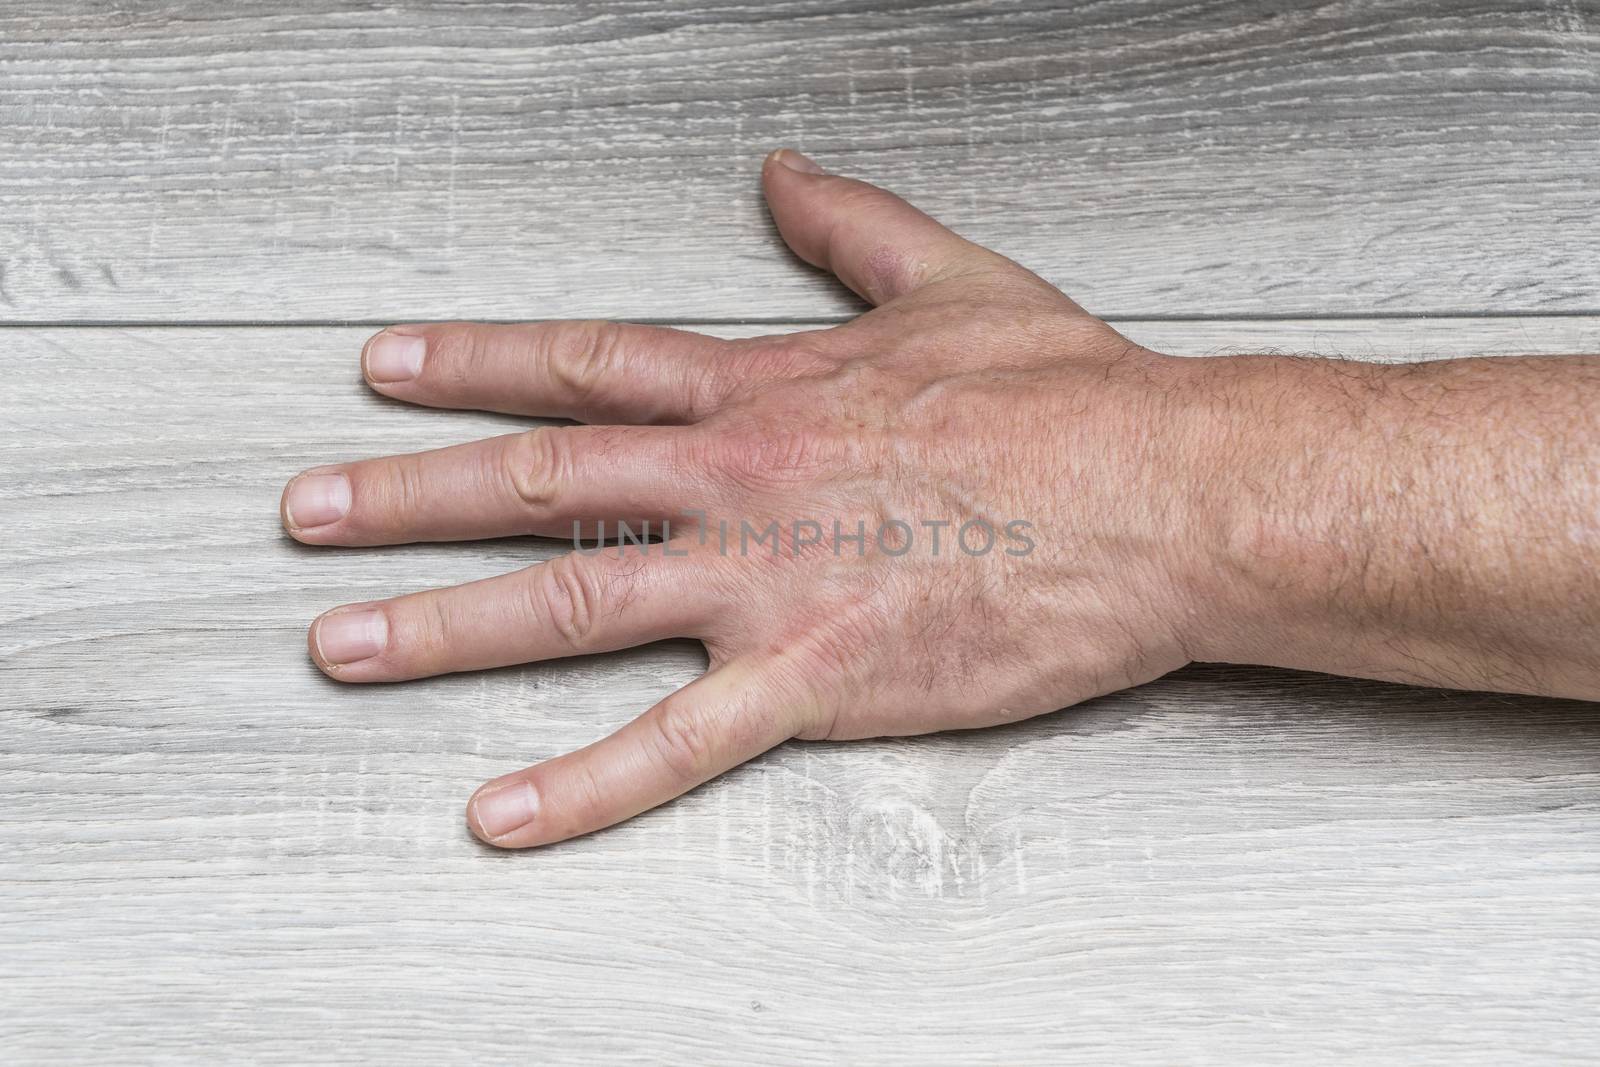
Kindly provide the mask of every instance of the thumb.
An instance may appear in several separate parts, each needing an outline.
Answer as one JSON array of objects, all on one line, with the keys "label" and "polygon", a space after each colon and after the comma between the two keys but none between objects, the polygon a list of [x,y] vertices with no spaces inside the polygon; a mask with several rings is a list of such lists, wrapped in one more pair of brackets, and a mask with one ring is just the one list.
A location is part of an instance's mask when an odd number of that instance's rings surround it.
[{"label": "thumb", "polygon": [[802,260],[834,273],[842,282],[872,304],[884,304],[937,279],[1006,263],[1002,257],[961,237],[894,194],[867,183],[828,174],[812,160],[791,149],[781,149],[766,157],[762,177],[767,204],[784,240]]}]

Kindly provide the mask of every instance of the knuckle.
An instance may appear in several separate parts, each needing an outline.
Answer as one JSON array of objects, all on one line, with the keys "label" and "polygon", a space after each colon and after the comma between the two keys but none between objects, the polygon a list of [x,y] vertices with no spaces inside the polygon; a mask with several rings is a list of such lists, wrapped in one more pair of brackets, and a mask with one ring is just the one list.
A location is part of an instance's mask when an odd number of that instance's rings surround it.
[{"label": "knuckle", "polygon": [[657,755],[672,774],[683,780],[698,780],[708,775],[714,767],[718,746],[716,726],[699,706],[669,698],[650,716],[655,732]]},{"label": "knuckle", "polygon": [[845,325],[798,331],[761,338],[760,350],[766,358],[780,368],[796,375],[817,374],[826,373],[840,360],[842,343],[852,335]]},{"label": "knuckle", "polygon": [[766,391],[778,384],[827,374],[837,363],[833,350],[822,338],[828,332],[815,330],[726,341],[714,357],[684,362],[685,389],[693,412],[698,418]]},{"label": "knuckle", "polygon": [[840,177],[831,193],[835,213],[847,218],[854,218],[866,214],[877,215],[884,207],[888,196],[883,190],[863,181]]},{"label": "knuckle", "polygon": [[574,760],[571,764],[570,777],[562,783],[562,805],[570,811],[574,830],[580,831],[588,829],[604,819],[604,813],[615,804],[609,798],[609,792],[600,780],[593,765],[588,760]]},{"label": "knuckle", "polygon": [[685,359],[678,361],[676,384],[684,402],[684,407],[689,419],[700,419],[718,411],[748,394],[752,386],[764,377],[757,349],[730,343],[728,349],[718,357]]},{"label": "knuckle", "polygon": [[731,361],[730,369],[737,380],[759,384],[825,376],[835,368],[841,357],[839,338],[843,336],[834,328],[751,339],[735,350],[738,357]]},{"label": "knuckle", "polygon": [[605,382],[623,370],[622,363],[626,356],[623,330],[618,324],[601,320],[585,320],[557,324],[546,333],[542,357],[552,382],[559,394],[580,405],[589,403],[601,394]]},{"label": "knuckle", "polygon": [[586,650],[590,648],[599,620],[600,594],[591,576],[575,556],[561,556],[536,566],[530,570],[533,612],[535,617],[547,623],[568,647],[574,650]]},{"label": "knuckle", "polygon": [[711,436],[704,442],[706,466],[716,474],[740,487],[755,490],[777,489],[808,479],[829,467],[829,451],[825,436],[813,429],[799,426],[768,426],[750,425]]},{"label": "knuckle", "polygon": [[565,451],[558,428],[539,427],[514,435],[504,450],[504,475],[516,497],[525,508],[537,512],[548,512],[555,507],[565,471]]},{"label": "knuckle", "polygon": [[352,508],[352,516],[362,527],[371,531],[383,531],[398,526],[405,526],[426,513],[429,505],[429,482],[420,460],[414,456],[397,456],[385,462],[384,472],[387,476],[368,486],[379,491],[368,494],[370,507],[362,509],[366,514],[356,515],[356,509]]},{"label": "knuckle", "polygon": [[412,658],[419,664],[428,664],[442,658],[454,642],[459,627],[446,597],[439,595],[425,595],[417,624],[417,632],[411,634],[405,643]]}]

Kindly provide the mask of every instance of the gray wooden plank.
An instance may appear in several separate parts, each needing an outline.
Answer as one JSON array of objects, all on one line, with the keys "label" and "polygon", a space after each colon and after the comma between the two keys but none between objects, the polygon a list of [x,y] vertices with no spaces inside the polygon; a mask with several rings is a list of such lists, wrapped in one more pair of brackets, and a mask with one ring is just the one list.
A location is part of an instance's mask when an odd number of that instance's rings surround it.
[{"label": "gray wooden plank", "polygon": [[354,5],[333,0],[131,3],[25,0],[0,7],[0,318],[5,321],[352,320],[452,317],[804,318],[848,312],[850,299],[779,249],[755,187],[762,153],[792,143],[840,169],[895,187],[969,234],[1034,267],[1104,315],[1595,311],[1600,240],[1592,183],[1600,162],[1600,7],[1589,0],[1510,5],[1494,3],[1114,0],[1079,6],[978,0],[883,5],[831,0]]},{"label": "gray wooden plank", "polygon": [[[497,854],[470,841],[460,804],[483,778],[587,742],[697,673],[699,649],[676,641],[622,654],[388,687],[337,687],[305,661],[303,624],[327,604],[482,576],[548,555],[556,545],[515,541],[357,551],[312,551],[280,535],[274,507],[284,477],[315,461],[462,440],[508,426],[503,417],[410,409],[369,395],[354,377],[358,329],[0,330],[0,803],[0,1042],[8,1062],[335,1061],[930,1062],[1298,1063],[1313,1060],[1458,1064],[1582,1060],[1600,1046],[1600,716],[1587,704],[1430,691],[1244,668],[1194,667],[1135,691],[1002,730],[868,743],[788,746],[661,810],[605,833],[533,853]],[[1424,322],[1120,323],[1145,344],[1195,354],[1241,345],[1362,355],[1596,350],[1600,318]]]}]

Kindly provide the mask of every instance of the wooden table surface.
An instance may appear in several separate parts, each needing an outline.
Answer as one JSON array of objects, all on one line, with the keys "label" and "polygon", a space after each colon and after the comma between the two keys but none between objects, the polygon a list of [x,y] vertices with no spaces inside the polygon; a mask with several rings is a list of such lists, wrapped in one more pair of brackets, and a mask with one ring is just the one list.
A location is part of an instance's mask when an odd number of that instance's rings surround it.
[{"label": "wooden table surface", "polygon": [[1269,348],[1375,358],[1600,350],[1600,8],[1593,3],[1173,2],[871,4],[848,0],[573,3],[13,0],[0,9],[0,1060],[11,1063],[198,1061],[968,1063],[1554,1062],[1600,1058],[1600,713],[1588,704],[1416,689],[1251,668],[1200,666],[1060,714],[989,732],[850,744],[792,744],[624,827],[536,852],[500,855],[469,839],[461,806],[476,783],[606,733],[702,669],[693,643],[382,688],[338,687],[305,659],[304,625],[325,606],[498,573],[560,550],[537,540],[333,552],[297,546],[276,524],[281,483],[307,464],[466,440],[515,423],[502,417],[405,409],[360,386],[355,355],[372,326],[399,319],[600,316],[693,325],[731,335],[843,320],[854,299],[783,251],[758,199],[760,157],[783,143],[903,192],[964,232],[1026,262],[1143,343],[1184,354]]}]

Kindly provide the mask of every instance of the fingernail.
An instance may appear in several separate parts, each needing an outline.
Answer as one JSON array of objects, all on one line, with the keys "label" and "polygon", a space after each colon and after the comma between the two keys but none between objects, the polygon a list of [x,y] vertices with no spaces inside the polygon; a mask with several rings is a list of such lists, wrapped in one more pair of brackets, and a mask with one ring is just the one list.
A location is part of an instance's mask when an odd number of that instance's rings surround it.
[{"label": "fingernail", "polygon": [[492,839],[500,837],[528,824],[537,816],[539,805],[538,796],[532,785],[525,781],[518,781],[495,789],[479,792],[472,801],[473,818],[484,837]]},{"label": "fingernail", "polygon": [[366,370],[368,378],[373,382],[388,383],[412,380],[419,375],[426,350],[426,340],[421,337],[396,334],[386,331],[375,336],[369,344],[366,355]]},{"label": "fingernail", "polygon": [[787,168],[799,172],[811,174],[822,174],[826,173],[823,168],[806,156],[792,149],[785,148],[776,152],[776,161]]},{"label": "fingernail", "polygon": [[300,476],[290,485],[285,503],[285,511],[289,526],[298,529],[317,527],[337,521],[349,511],[352,499],[350,483],[343,473]]},{"label": "fingernail", "polygon": [[320,658],[329,665],[345,665],[370,658],[383,650],[387,641],[388,629],[386,619],[382,612],[373,609],[333,613],[322,616],[317,622],[315,639]]}]

